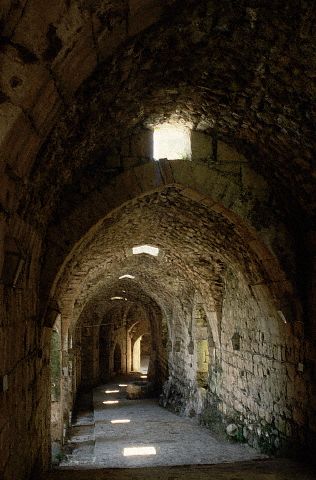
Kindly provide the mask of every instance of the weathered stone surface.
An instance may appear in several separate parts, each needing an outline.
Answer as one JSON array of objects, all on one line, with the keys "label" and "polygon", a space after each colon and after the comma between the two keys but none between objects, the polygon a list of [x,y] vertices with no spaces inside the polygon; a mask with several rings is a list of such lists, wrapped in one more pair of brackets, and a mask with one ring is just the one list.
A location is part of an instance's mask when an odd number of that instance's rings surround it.
[{"label": "weathered stone surface", "polygon": [[149,396],[150,394],[150,389],[148,383],[149,382],[134,382],[130,384],[129,384],[126,389],[127,397],[129,399],[136,399],[145,398]]},{"label": "weathered stone surface", "polygon": [[[316,289],[314,123],[315,72],[313,28],[315,13],[309,2],[252,2],[251,7],[243,1],[233,8],[231,2],[127,0],[88,1],[5,0],[1,3],[0,134],[0,377],[8,378],[8,389],[0,393],[0,477],[9,480],[36,478],[49,467],[51,390],[50,386],[51,324],[61,313],[60,344],[60,403],[57,408],[57,441],[64,439],[76,391],[90,378],[97,383],[102,369],[100,339],[125,339],[123,318],[135,321],[137,315],[148,320],[153,338],[152,367],[158,385],[166,380],[162,402],[184,415],[195,416],[212,427],[234,424],[238,427],[237,439],[269,452],[313,452],[316,441],[315,347],[316,329]],[[151,128],[168,120],[184,122],[192,131],[193,161],[152,162]],[[119,275],[135,273],[135,283],[122,283],[130,296],[124,308],[110,308],[108,297],[121,289]],[[131,246],[144,243],[160,246],[162,254],[157,258],[131,256]],[[7,259],[14,238],[21,262],[12,263]],[[100,329],[104,316],[113,318],[113,329]],[[233,349],[232,337],[238,333],[239,349]],[[139,326],[131,340],[142,333]],[[111,345],[111,362],[116,347]]]},{"label": "weathered stone surface", "polygon": [[237,425],[233,424],[229,424],[226,428],[227,435],[232,436],[230,437],[235,437],[237,435],[238,429]]},{"label": "weathered stone surface", "polygon": [[192,160],[195,161],[207,160],[209,161],[213,160],[214,156],[212,145],[212,137],[204,133],[195,130],[191,132],[191,140]]}]

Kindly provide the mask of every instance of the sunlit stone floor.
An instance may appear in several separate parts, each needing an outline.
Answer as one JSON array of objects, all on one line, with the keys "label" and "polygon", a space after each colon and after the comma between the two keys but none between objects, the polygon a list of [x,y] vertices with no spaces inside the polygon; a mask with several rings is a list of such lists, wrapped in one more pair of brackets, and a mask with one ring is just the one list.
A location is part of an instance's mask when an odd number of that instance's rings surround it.
[{"label": "sunlit stone floor", "polygon": [[[227,462],[237,462],[262,458],[263,456],[246,445],[229,443],[216,439],[209,430],[198,425],[194,419],[180,417],[160,407],[155,399],[137,400],[126,400],[126,387],[118,386],[124,382],[120,380],[112,383],[98,387],[93,392],[93,415],[86,413],[78,416],[76,423],[73,427],[68,449],[71,450],[61,462],[60,467],[69,467],[118,468],[167,466],[201,464],[215,464]],[[126,449],[132,449],[139,455],[126,456]],[[130,420],[126,423],[110,423],[118,420]],[[113,390],[119,390],[119,392],[105,393]],[[119,403],[102,403],[107,401]]]}]

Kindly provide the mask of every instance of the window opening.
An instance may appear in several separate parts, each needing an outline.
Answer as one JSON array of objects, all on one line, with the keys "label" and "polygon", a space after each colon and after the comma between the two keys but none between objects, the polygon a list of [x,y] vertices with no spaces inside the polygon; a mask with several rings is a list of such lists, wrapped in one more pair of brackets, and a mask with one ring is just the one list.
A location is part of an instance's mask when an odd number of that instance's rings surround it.
[{"label": "window opening", "polygon": [[166,157],[168,160],[185,159],[191,159],[191,146],[190,131],[187,127],[168,124],[158,126],[154,130],[154,159],[158,160]]},{"label": "window opening", "polygon": [[152,246],[148,245],[142,245],[140,246],[134,246],[132,250],[134,255],[145,253],[146,254],[154,256],[158,256],[159,252],[159,248],[157,247]]}]

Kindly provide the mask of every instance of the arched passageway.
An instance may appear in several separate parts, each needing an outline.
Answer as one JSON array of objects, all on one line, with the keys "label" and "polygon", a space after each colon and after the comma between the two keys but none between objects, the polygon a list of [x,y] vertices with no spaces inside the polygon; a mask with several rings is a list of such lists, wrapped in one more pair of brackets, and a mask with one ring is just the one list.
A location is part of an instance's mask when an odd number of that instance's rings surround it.
[{"label": "arched passageway", "polygon": [[[287,273],[274,260],[278,279],[271,282],[271,265],[259,240],[246,239],[246,228],[237,215],[230,216],[214,205],[211,199],[193,190],[173,185],[140,195],[114,210],[88,232],[69,257],[53,288],[55,300],[59,306],[64,327],[75,343],[76,365],[83,365],[74,374],[81,389],[88,389],[112,378],[114,374],[133,372],[135,341],[148,331],[151,339],[148,377],[162,394],[162,404],[181,414],[197,417],[211,428],[232,431],[232,435],[270,453],[295,446],[293,433],[290,440],[282,430],[284,410],[294,399],[288,388],[290,374],[295,356],[299,355],[287,307],[300,309]],[[71,410],[74,380],[70,378],[65,391],[65,410]],[[154,253],[135,253],[132,248],[141,246],[153,248]],[[266,427],[262,435],[262,421]]]},{"label": "arched passageway", "polygon": [[[316,338],[315,279],[316,257],[314,135],[314,6],[309,2],[251,2],[175,0],[117,0],[81,2],[75,0],[52,2],[5,0],[0,8],[0,152],[0,475],[6,480],[35,479],[50,469],[52,444],[55,452],[65,442],[77,393],[84,395],[102,383],[112,381],[114,373],[141,369],[142,344],[148,355],[148,381],[154,384],[164,406],[185,416],[193,416],[209,427],[266,452],[291,456],[303,454],[313,461],[316,440],[315,347]],[[166,123],[185,132],[185,148],[160,159],[153,141]],[[158,255],[133,252],[132,248],[146,245],[158,249]]]}]

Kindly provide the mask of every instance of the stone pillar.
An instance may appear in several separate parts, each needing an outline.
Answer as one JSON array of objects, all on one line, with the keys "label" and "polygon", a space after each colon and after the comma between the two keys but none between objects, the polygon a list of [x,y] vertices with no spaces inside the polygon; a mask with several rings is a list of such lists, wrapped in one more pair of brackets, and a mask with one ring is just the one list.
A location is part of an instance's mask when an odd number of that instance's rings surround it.
[{"label": "stone pillar", "polygon": [[140,337],[134,342],[133,349],[133,371],[140,371],[140,347],[141,337]]},{"label": "stone pillar", "polygon": [[127,373],[130,373],[132,370],[132,344],[130,335],[127,331]]}]

